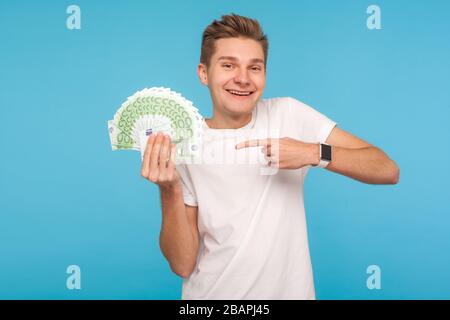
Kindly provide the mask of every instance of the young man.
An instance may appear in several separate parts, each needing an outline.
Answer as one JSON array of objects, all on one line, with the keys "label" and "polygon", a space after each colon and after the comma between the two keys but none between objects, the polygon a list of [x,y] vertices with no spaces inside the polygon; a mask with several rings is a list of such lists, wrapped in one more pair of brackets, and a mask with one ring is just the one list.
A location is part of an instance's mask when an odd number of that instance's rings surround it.
[{"label": "young man", "polygon": [[[314,283],[309,251],[303,199],[303,182],[309,167],[321,167],[365,183],[378,184],[397,184],[399,177],[399,168],[382,150],[337,127],[336,123],[314,109],[293,98],[261,99],[265,87],[268,41],[256,20],[232,14],[210,24],[203,33],[201,55],[198,73],[200,81],[209,88],[213,104],[213,117],[203,122],[203,149],[209,157],[207,163],[175,164],[175,146],[166,135],[154,135],[149,138],[142,166],[142,176],[160,186],[163,213],[160,246],[173,271],[183,278],[182,299],[315,299]],[[238,156],[247,151],[252,156],[263,155],[267,163],[218,163],[216,157]],[[272,174],[262,174],[261,167],[277,168]],[[259,132],[248,140],[244,132]]]}]

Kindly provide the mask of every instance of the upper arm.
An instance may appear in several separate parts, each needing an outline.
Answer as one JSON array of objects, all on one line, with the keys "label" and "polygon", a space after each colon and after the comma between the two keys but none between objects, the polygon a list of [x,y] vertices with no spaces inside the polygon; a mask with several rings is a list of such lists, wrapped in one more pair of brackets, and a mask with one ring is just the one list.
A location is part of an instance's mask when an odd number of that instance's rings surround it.
[{"label": "upper arm", "polygon": [[334,146],[354,149],[368,147],[374,146],[356,136],[349,133],[335,126],[332,130],[327,139],[326,138],[326,143]]},{"label": "upper arm", "polygon": [[198,208],[197,206],[193,206],[187,205],[185,203],[187,217],[188,219],[189,225],[198,244],[199,239],[198,222]]}]

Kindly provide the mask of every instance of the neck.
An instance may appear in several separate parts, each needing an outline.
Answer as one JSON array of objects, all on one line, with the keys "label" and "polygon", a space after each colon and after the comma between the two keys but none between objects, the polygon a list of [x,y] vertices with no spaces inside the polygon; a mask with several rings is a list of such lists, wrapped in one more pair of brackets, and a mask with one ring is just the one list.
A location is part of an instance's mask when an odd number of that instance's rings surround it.
[{"label": "neck", "polygon": [[214,112],[212,119],[205,119],[206,123],[210,129],[238,129],[243,127],[250,122],[252,118],[252,114],[251,112],[247,114],[236,116],[235,117],[225,116],[219,113]]}]

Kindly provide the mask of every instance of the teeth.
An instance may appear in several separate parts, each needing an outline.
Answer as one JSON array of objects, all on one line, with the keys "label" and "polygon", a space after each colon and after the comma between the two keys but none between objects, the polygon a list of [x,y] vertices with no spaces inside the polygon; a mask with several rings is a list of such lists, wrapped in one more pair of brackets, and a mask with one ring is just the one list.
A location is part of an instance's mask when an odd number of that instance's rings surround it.
[{"label": "teeth", "polygon": [[230,93],[238,95],[245,96],[250,95],[251,92],[242,92],[230,90],[228,90]]}]

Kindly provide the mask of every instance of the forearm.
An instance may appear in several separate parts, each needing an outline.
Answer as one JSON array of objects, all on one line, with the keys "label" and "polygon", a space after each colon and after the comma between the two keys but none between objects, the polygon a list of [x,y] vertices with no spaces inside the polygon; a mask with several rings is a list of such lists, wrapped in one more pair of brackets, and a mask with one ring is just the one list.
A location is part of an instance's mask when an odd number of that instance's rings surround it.
[{"label": "forearm", "polygon": [[183,195],[181,185],[177,184],[176,186],[169,188],[160,188],[162,208],[162,224],[160,236],[160,246],[163,253],[169,263],[172,270],[177,274],[183,277],[188,276],[195,265],[198,249],[198,236],[192,232],[186,213],[186,208],[183,199]]},{"label": "forearm", "polygon": [[[396,184],[399,179],[399,169],[395,162],[388,157],[381,149],[373,146],[355,149],[332,146],[332,161],[327,165],[326,169],[368,184]],[[318,163],[319,155],[319,145],[316,144],[313,152],[316,165]]]}]

